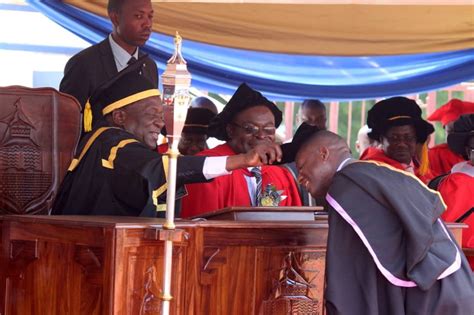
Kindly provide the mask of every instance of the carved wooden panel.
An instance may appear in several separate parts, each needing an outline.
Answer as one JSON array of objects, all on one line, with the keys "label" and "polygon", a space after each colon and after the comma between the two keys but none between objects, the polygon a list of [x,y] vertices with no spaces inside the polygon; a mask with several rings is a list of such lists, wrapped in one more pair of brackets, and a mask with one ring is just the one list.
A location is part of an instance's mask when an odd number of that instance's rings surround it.
[{"label": "carved wooden panel", "polygon": [[81,314],[102,314],[102,302],[104,285],[103,281],[104,267],[104,249],[99,247],[93,247],[82,245],[75,245],[74,261],[81,267],[80,290],[81,301],[80,306]]},{"label": "carved wooden panel", "polygon": [[[126,291],[123,295],[128,302],[126,309],[119,310],[118,314],[135,314],[139,315],[156,314],[160,314],[161,310],[162,278],[164,259],[162,242],[157,242],[155,246],[140,246],[128,249],[125,257],[127,261],[123,275],[125,280],[121,291]],[[173,299],[172,308],[172,312],[176,313],[176,301],[180,301],[182,297],[182,292],[180,284],[183,280],[183,274],[184,264],[183,257],[183,248],[180,246],[175,246],[173,250],[173,264],[172,293]]]},{"label": "carved wooden panel", "polygon": [[[263,272],[262,278],[267,279],[272,277],[272,286],[269,294],[263,298],[257,297],[258,301],[262,300],[259,310],[260,314],[268,315],[305,314],[323,314],[323,298],[324,284],[325,254],[325,250],[310,250],[293,249],[289,250],[278,250],[278,252],[272,251],[266,253],[262,249],[257,256],[263,261],[265,258],[272,262],[271,264],[276,264],[277,257],[281,259],[280,268],[276,269],[261,269],[260,272]],[[261,290],[261,292],[268,292],[268,288]]]},{"label": "carved wooden panel", "polygon": [[80,135],[80,106],[75,99],[50,88],[33,89],[24,87],[14,86],[0,89],[0,214],[32,214],[47,213],[52,204],[54,196],[71,160]]},{"label": "carved wooden panel", "polygon": [[[107,301],[110,297],[110,292],[105,292],[103,287],[108,285],[110,281],[105,272],[105,266],[110,266],[110,251],[105,247],[100,245],[110,241],[110,234],[99,228],[65,227],[60,225],[48,224],[37,224],[33,221],[23,224],[16,222],[4,221],[1,227],[3,231],[1,261],[5,269],[0,271],[0,313],[13,315],[40,314],[99,315],[107,313],[111,307]],[[21,218],[28,216],[15,216]],[[35,218],[40,216],[30,216]]]}]

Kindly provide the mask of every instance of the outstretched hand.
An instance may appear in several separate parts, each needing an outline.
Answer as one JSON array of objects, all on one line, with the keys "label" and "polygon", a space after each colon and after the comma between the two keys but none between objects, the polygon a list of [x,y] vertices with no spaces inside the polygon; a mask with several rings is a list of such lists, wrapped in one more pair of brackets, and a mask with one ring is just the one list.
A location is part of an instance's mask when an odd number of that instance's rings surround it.
[{"label": "outstretched hand", "polygon": [[247,167],[259,166],[281,161],[282,153],[281,149],[279,145],[274,143],[269,143],[267,144],[260,144],[256,146],[251,150],[244,154],[245,156],[245,162],[247,165]]},{"label": "outstretched hand", "polygon": [[270,142],[266,144],[260,144],[256,146],[248,152],[231,156],[228,157],[226,163],[226,170],[230,171],[241,168],[245,168],[270,164],[281,161],[282,155],[281,147],[277,144]]}]

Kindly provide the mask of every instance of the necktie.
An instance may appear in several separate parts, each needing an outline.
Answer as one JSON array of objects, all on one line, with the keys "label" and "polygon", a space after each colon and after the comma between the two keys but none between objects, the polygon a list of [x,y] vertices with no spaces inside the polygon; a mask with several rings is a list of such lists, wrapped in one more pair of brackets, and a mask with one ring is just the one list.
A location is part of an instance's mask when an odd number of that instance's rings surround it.
[{"label": "necktie", "polygon": [[251,169],[251,172],[254,177],[255,177],[256,181],[256,205],[259,206],[260,206],[260,202],[262,190],[262,178],[261,169],[257,167],[255,167]]},{"label": "necktie", "polygon": [[133,56],[132,56],[127,63],[127,65],[129,65],[137,61],[137,59]]}]

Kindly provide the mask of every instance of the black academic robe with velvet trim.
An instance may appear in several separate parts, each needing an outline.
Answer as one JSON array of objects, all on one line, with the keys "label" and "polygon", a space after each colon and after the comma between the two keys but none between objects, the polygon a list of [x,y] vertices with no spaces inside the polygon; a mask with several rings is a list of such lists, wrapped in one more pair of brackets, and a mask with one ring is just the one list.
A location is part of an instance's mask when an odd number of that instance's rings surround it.
[{"label": "black academic robe with velvet trim", "polygon": [[438,194],[429,190],[415,177],[385,166],[379,166],[372,162],[354,161],[336,173],[326,198],[329,205],[329,229],[326,268],[327,285],[325,295],[328,314],[369,315],[381,314],[388,315],[450,315],[473,314],[474,306],[474,289],[473,278],[465,257],[439,217],[444,210],[444,206]]},{"label": "black academic robe with velvet trim", "polygon": [[[150,149],[140,142],[131,134],[119,128],[99,128],[83,139],[77,151],[77,156],[73,161],[61,185],[53,206],[52,214],[87,215],[107,215],[140,216],[150,217],[163,216],[163,212],[156,209],[163,209],[166,202],[166,181],[162,155]],[[178,158],[177,185],[182,185],[186,183],[205,182],[206,180],[202,172],[205,157],[190,157],[182,156]],[[91,144],[88,150],[84,150],[89,142]]]}]

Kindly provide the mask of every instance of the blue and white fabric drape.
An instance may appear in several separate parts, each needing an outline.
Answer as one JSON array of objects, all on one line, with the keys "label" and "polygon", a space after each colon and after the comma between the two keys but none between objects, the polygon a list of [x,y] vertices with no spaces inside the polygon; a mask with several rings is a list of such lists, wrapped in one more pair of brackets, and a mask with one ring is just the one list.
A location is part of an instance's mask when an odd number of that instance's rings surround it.
[{"label": "blue and white fabric drape", "polygon": [[[296,55],[262,52],[222,47],[191,41],[184,39],[183,46],[183,54],[188,62],[188,68],[193,76],[193,87],[217,93],[232,94],[240,83],[245,82],[274,100],[300,100],[306,98],[318,98],[324,100],[346,100],[378,98],[396,95],[404,95],[437,89],[474,79],[474,48],[456,51],[390,56],[342,57]],[[91,43],[96,43],[104,39],[111,30],[111,24],[107,19],[82,10],[58,0],[27,0],[30,4],[57,23]],[[170,36],[154,33],[144,49],[157,63],[159,68],[163,70],[174,49],[173,40]]]}]

